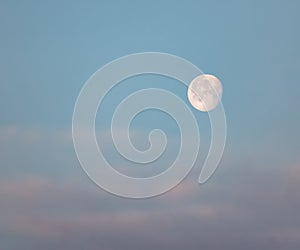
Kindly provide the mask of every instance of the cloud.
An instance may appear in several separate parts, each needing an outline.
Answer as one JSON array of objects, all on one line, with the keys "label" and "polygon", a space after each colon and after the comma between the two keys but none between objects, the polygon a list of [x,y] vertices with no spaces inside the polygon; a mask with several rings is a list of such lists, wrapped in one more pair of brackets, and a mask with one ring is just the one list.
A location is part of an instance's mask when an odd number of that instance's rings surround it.
[{"label": "cloud", "polygon": [[[297,249],[300,245],[300,240],[298,236],[300,224],[298,219],[299,203],[290,206],[290,199],[287,195],[286,191],[289,184],[295,185],[296,182],[285,182],[294,176],[294,171],[298,172],[299,165],[285,168],[287,175],[277,172],[271,176],[259,177],[248,175],[249,181],[239,185],[233,192],[231,188],[237,182],[233,179],[228,182],[213,183],[202,186],[193,185],[193,177],[187,179],[179,186],[168,193],[153,199],[135,200],[119,198],[106,193],[89,182],[82,182],[75,180],[56,181],[40,176],[34,176],[2,182],[0,186],[1,194],[0,198],[1,210],[0,214],[1,222],[0,231],[31,249],[37,249],[45,244],[50,249],[60,248],[67,249],[93,249],[98,246],[104,246],[100,249],[141,249],[153,249],[153,247],[163,249],[198,249],[203,246],[207,249],[280,249]],[[284,191],[280,191],[283,184],[285,186]],[[294,186],[299,190],[300,184]]]},{"label": "cloud", "polygon": [[227,155],[215,175],[204,185],[197,185],[198,169],[189,175],[181,184],[165,194],[153,199],[137,200],[119,198],[109,194],[94,185],[81,170],[73,150],[71,137],[67,131],[57,131],[8,127],[0,130],[2,152],[1,165],[2,169],[15,164],[15,170],[0,178],[0,230],[2,249],[67,249],[92,249],[110,250],[127,249],[200,249],[273,249],[299,250],[300,244],[299,236],[300,224],[298,213],[300,206],[299,190],[300,186],[300,163],[289,165],[272,165],[269,161],[250,159],[244,157],[238,158]]}]

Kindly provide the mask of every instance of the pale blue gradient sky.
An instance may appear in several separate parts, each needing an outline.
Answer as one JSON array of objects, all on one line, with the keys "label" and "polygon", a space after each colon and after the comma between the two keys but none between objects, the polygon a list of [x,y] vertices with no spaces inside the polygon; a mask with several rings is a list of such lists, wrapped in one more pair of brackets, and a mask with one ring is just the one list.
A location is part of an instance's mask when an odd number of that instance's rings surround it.
[{"label": "pale blue gradient sky", "polygon": [[[299,151],[300,63],[299,1],[270,1],[22,1],[0,1],[0,200],[0,241],[5,249],[84,249],[113,249],[175,249],[200,249],[248,249],[300,249],[299,199],[300,163]],[[206,73],[213,73],[221,79],[224,88],[223,103],[226,111],[228,127],[228,140],[223,162],[215,175],[206,185],[198,187],[195,182],[200,169],[195,169],[188,184],[154,200],[134,201],[116,198],[93,186],[80,168],[73,149],[71,138],[71,121],[74,103],[81,88],[90,75],[105,64],[121,56],[143,51],[155,51],[175,54],[192,62]],[[118,100],[142,86],[163,86],[187,101],[184,86],[172,80],[161,77],[149,77],[127,80],[112,93],[114,100],[108,98],[104,104],[105,113],[97,120],[100,134],[107,129],[111,113]],[[138,118],[134,124],[134,128],[142,131],[159,125],[176,139],[177,130],[169,119],[156,112]],[[199,159],[201,163],[206,152],[209,135],[209,123],[206,115],[195,111],[200,125],[204,146]],[[125,166],[108,144],[106,149],[109,158],[119,166]],[[176,150],[171,148],[165,162],[170,161]]]}]

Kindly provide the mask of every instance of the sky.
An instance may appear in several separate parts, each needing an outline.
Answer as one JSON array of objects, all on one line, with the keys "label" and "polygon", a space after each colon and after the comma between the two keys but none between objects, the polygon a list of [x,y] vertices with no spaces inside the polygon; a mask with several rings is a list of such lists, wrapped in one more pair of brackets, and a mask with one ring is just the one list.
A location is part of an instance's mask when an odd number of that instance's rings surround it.
[{"label": "sky", "polygon": [[[280,249],[295,250],[300,248],[300,186],[299,127],[300,61],[299,2],[290,0],[240,1],[25,1],[0,1],[0,242],[2,250],[41,249],[85,249],[89,250],[150,249],[232,249]],[[192,110],[199,124],[201,143],[199,156],[193,170],[183,182],[166,194],[149,199],[136,200],[117,197],[106,192],[95,185],[82,170],[73,147],[71,131],[73,110],[77,96],[87,79],[98,69],[113,60],[129,54],[150,51],[169,53],[185,58],[206,73],[215,74],[221,81],[224,89],[222,98],[227,120],[227,141],[221,164],[210,180],[202,186],[196,182],[208,150],[210,138],[210,124],[207,114]],[[134,120],[131,127],[137,147],[146,149],[149,130],[160,127],[170,138],[166,153],[152,168],[140,168],[137,164],[131,165],[119,156],[107,134],[113,112],[119,102],[132,92],[145,87],[162,87],[175,93],[187,103],[186,87],[174,80],[159,76],[146,75],[125,80],[106,97],[96,119],[97,140],[102,142],[104,155],[118,170],[133,174],[149,174],[165,168],[176,158],[179,132],[171,118],[157,111],[144,112]]]}]

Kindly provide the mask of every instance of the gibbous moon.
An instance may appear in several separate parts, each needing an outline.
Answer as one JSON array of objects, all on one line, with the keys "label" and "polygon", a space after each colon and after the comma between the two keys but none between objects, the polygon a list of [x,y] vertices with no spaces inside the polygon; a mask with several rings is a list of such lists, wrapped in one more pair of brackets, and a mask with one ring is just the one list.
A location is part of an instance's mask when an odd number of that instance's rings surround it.
[{"label": "gibbous moon", "polygon": [[197,109],[201,111],[205,112],[209,111],[213,109],[217,106],[221,99],[223,91],[222,86],[220,80],[216,77],[212,75],[208,74],[202,74],[193,79],[189,86],[188,91],[188,98],[192,106]]}]

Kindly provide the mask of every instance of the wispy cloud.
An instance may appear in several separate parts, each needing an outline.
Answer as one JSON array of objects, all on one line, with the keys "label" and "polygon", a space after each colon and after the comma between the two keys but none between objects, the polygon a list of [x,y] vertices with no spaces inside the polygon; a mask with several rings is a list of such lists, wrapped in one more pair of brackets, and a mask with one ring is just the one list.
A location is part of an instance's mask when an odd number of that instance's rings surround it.
[{"label": "wispy cloud", "polygon": [[[299,165],[286,167],[285,172],[277,172],[267,183],[263,183],[263,178],[257,179],[253,176],[249,176],[250,180],[239,187],[233,193],[232,186],[235,182],[234,177],[229,182],[215,183],[207,187],[194,185],[192,178],[185,180],[181,185],[164,195],[156,198],[137,201],[114,197],[102,191],[90,183],[73,180],[56,181],[40,176],[32,176],[25,178],[2,181],[0,185],[1,222],[1,231],[17,240],[23,241],[22,245],[33,246],[35,241],[40,246],[47,244],[64,248],[82,249],[83,245],[79,242],[92,241],[87,243],[89,247],[103,244],[108,247],[102,249],[122,249],[122,247],[136,249],[142,246],[153,246],[163,246],[178,249],[184,245],[190,249],[195,249],[201,245],[206,245],[208,249],[239,249],[246,245],[259,249],[281,249],[284,245],[286,249],[296,249],[300,244],[299,236],[300,224],[297,214],[300,208],[298,192],[290,193],[290,188],[300,188],[299,183],[290,180],[299,177],[293,173],[298,171]],[[292,204],[290,198],[296,200]]]},{"label": "wispy cloud", "polygon": [[[73,150],[71,135],[66,131],[48,131],[37,129],[26,129],[18,127],[7,127],[0,130],[2,152],[1,165],[2,170],[11,166],[16,169],[0,179],[0,232],[3,249],[39,249],[46,246],[48,250],[57,249],[100,249],[108,250],[129,249],[184,249],[198,249],[203,246],[207,249],[299,249],[300,245],[299,237],[300,223],[297,215],[300,208],[299,195],[300,162],[290,165],[273,165],[263,160],[257,161],[227,156],[223,159],[222,166],[208,183],[198,186],[197,181],[198,169],[186,178],[181,184],[165,194],[154,199],[138,200],[123,199],[109,194],[94,185],[80,168]],[[22,167],[27,171],[21,172]]]}]

